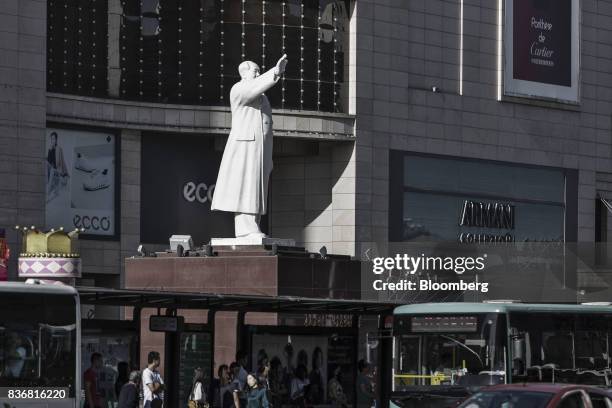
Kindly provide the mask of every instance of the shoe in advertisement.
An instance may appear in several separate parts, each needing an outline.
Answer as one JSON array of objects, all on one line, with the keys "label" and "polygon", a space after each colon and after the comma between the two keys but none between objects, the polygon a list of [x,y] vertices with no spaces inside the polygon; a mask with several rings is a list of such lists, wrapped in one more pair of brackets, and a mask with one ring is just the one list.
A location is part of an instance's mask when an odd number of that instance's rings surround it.
[{"label": "shoe in advertisement", "polygon": [[95,170],[83,184],[84,189],[87,191],[95,191],[110,187],[110,183],[108,175],[108,168],[103,170]]},{"label": "shoe in advertisement", "polygon": [[80,153],[77,153],[77,158],[75,162],[75,168],[82,171],[89,173],[91,173],[97,169],[95,167],[88,158]]}]

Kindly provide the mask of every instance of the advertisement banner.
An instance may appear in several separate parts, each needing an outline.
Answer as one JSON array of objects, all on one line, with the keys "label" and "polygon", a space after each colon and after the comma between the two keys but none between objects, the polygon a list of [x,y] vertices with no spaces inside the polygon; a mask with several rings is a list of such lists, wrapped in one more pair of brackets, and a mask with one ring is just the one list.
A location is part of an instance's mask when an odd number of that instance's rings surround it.
[{"label": "advertisement banner", "polygon": [[197,135],[175,135],[148,133],[143,135],[142,143],[141,180],[141,242],[152,244],[168,244],[168,240],[171,235],[192,235],[194,244],[200,245],[209,241],[211,237],[223,237],[234,236],[233,213],[216,211],[212,212],[210,208],[223,151],[215,149],[214,138]]},{"label": "advertisement banner", "polygon": [[578,103],[579,48],[579,17],[578,0],[508,0],[506,4],[505,29],[504,41],[505,45],[504,91],[506,95],[536,97]]},{"label": "advertisement banner", "polygon": [[529,1],[514,1],[513,14],[514,12],[513,25],[514,46],[513,77],[517,79],[567,86],[571,86],[571,0],[557,0],[551,1],[531,0]]},{"label": "advertisement banner", "polygon": [[84,229],[84,234],[107,236],[115,236],[116,213],[116,175],[115,150],[116,136],[112,133],[54,128],[48,128],[46,138],[46,228],[57,228],[62,227],[66,230]]}]

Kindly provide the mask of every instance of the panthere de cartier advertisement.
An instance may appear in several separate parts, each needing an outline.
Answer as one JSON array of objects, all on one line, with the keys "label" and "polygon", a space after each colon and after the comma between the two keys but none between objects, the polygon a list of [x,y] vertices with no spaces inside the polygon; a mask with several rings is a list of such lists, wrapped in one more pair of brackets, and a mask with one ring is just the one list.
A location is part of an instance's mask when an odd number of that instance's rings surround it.
[{"label": "panthere de cartier advertisement", "polygon": [[575,103],[579,101],[578,85],[579,73],[579,15],[578,0],[506,0],[505,34],[504,39],[505,46],[504,93],[510,96],[533,97]]}]

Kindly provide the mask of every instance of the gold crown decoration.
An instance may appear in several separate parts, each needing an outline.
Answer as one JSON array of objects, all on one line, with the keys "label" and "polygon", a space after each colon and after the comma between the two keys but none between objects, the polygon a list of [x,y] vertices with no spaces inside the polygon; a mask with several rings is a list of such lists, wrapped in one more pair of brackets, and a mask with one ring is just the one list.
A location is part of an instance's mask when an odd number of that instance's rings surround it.
[{"label": "gold crown decoration", "polygon": [[66,278],[70,279],[81,277],[81,260],[78,249],[78,235],[84,229],[76,229],[66,233],[63,228],[53,229],[46,232],[39,230],[35,226],[25,227],[16,226],[16,229],[22,232],[22,252],[18,260],[18,274],[20,278],[48,278],[59,279]]},{"label": "gold crown decoration", "polygon": [[78,249],[78,235],[85,229],[76,229],[66,233],[63,228],[55,229],[51,229],[47,232],[43,232],[34,226],[26,227],[16,226],[15,229],[22,232],[22,251],[19,257],[54,258],[79,258],[80,256]]}]

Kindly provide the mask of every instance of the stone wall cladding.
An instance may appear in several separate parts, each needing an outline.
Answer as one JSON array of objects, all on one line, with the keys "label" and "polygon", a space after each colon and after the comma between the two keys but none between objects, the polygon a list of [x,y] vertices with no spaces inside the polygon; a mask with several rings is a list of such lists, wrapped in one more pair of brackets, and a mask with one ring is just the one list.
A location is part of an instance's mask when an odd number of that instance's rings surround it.
[{"label": "stone wall cladding", "polygon": [[21,241],[11,227],[15,225],[29,225],[44,226],[44,213],[45,193],[44,176],[46,170],[43,165],[46,115],[46,86],[45,82],[46,60],[46,1],[24,0],[3,0],[0,4],[0,225],[7,228],[7,241],[13,252],[9,268],[10,278],[16,277],[16,259],[20,249]]},{"label": "stone wall cladding", "polygon": [[[582,10],[581,47],[581,104],[577,109],[534,101],[529,104],[497,100],[497,1],[464,0],[463,95],[459,95],[459,30],[460,2],[448,0],[361,0],[354,5],[357,31],[356,128],[357,195],[364,194],[371,205],[356,211],[356,244],[388,240],[388,153],[390,149],[574,169],[579,170],[578,241],[594,241],[595,172],[610,172],[612,168],[612,0],[584,0],[580,2]],[[437,86],[441,92],[431,93],[431,86]]]}]

